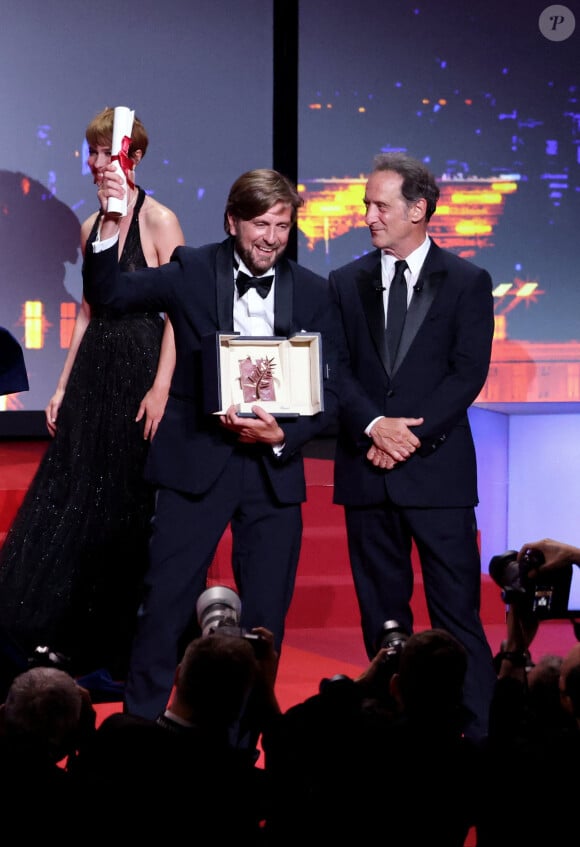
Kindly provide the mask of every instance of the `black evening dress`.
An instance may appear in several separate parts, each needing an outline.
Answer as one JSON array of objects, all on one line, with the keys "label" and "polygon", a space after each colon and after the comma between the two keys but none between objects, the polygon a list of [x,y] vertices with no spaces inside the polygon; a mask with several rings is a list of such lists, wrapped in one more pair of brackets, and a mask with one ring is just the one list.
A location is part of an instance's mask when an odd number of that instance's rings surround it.
[{"label": "black evening dress", "polygon": [[[0,631],[27,656],[40,644],[67,657],[72,674],[81,675],[105,668],[113,679],[124,680],[147,556],[149,526],[153,508],[153,492],[142,478],[148,443],[143,437],[143,422],[134,422],[140,402],[152,384],[158,364],[164,319],[157,313],[135,313],[117,317],[95,308],[76,355],[58,417],[58,426],[0,550]],[[130,271],[147,266],[140,241],[138,215],[146,194],[140,189],[120,262],[122,270]],[[88,241],[95,238],[96,225]]]}]

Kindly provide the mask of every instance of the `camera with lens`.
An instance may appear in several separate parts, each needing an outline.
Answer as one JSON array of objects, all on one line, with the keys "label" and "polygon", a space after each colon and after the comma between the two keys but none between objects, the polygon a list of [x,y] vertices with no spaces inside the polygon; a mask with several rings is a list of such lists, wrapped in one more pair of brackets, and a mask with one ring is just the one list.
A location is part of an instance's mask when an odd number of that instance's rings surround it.
[{"label": "camera with lens", "polygon": [[375,654],[384,649],[379,661],[372,661],[372,672],[368,672],[356,681],[346,675],[338,674],[330,678],[322,679],[319,688],[319,694],[323,696],[325,702],[331,705],[332,709],[362,709],[366,712],[392,717],[398,713],[397,703],[390,689],[391,676],[398,671],[400,655],[410,635],[395,619],[384,621],[374,645]]},{"label": "camera with lens", "polygon": [[378,636],[375,647],[377,653],[383,648],[385,651],[383,659],[383,663],[387,666],[387,670],[390,675],[398,669],[400,655],[409,636],[407,632],[397,620],[391,619],[384,622]]},{"label": "camera with lens", "polygon": [[241,601],[239,595],[232,589],[226,586],[218,585],[209,588],[202,592],[197,601],[196,608],[197,617],[202,636],[217,634],[243,638],[251,643],[258,659],[263,656],[267,648],[267,643],[263,637],[258,634],[249,632],[240,626],[241,612]]},{"label": "camera with lens", "polygon": [[570,617],[568,601],[572,574],[572,566],[554,569],[537,575],[533,580],[529,576],[529,572],[537,568],[544,563],[544,555],[538,550],[529,547],[518,561],[518,551],[510,550],[492,557],[489,564],[489,574],[502,590],[502,598],[506,604],[517,603],[520,608],[531,613],[538,619],[554,619]]},{"label": "camera with lens", "polygon": [[379,632],[374,646],[375,655],[382,651],[378,664],[375,665],[376,673],[366,677],[363,686],[364,694],[385,710],[392,714],[396,713],[396,705],[390,690],[390,679],[398,671],[402,652],[409,637],[409,633],[405,629],[396,619],[389,619],[384,622]]},{"label": "camera with lens", "polygon": [[48,646],[39,644],[28,658],[28,668],[43,667],[52,667],[70,673],[70,659],[63,654],[53,650]]}]

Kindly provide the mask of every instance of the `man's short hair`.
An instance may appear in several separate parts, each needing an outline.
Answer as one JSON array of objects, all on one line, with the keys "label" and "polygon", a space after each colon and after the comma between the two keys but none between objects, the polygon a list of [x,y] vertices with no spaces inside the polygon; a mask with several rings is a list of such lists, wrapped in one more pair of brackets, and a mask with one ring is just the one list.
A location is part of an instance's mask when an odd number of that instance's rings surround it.
[{"label": "man's short hair", "polygon": [[401,152],[380,153],[374,158],[373,171],[394,171],[403,178],[401,189],[402,196],[410,205],[421,199],[425,199],[427,204],[426,213],[426,222],[430,220],[436,209],[440,193],[435,177],[423,163]]},{"label": "man's short hair", "polygon": [[73,678],[66,672],[60,669],[42,666],[29,669],[14,678],[7,693],[3,709],[4,730],[7,736],[24,740],[32,744],[37,744],[55,752],[55,758],[66,752],[69,741],[77,731],[82,709],[82,692]]},{"label": "man's short hair", "polygon": [[226,724],[238,717],[258,673],[258,666],[254,651],[249,641],[240,636],[230,635],[222,635],[218,632],[197,638],[190,642],[180,663],[177,685],[180,698],[190,707],[195,720],[196,715],[204,723]]},{"label": "man's short hair", "polygon": [[242,174],[231,187],[226,204],[224,216],[224,230],[230,235],[228,215],[245,221],[250,220],[266,212],[279,202],[292,208],[292,222],[295,223],[297,216],[297,210],[305,203],[292,182],[286,177],[277,171],[269,169],[255,169]]}]

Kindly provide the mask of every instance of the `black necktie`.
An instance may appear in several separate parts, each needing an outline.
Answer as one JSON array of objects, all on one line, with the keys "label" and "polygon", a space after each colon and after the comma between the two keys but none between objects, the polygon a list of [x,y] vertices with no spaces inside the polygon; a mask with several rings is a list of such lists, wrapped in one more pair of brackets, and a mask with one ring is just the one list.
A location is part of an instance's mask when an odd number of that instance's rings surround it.
[{"label": "black necktie", "polygon": [[395,261],[395,274],[391,282],[388,298],[387,320],[386,329],[389,354],[391,365],[394,363],[407,311],[407,286],[404,273],[408,266],[405,260]]},{"label": "black necktie", "polygon": [[236,280],[237,289],[241,298],[249,288],[254,287],[262,298],[266,298],[270,290],[274,276],[272,275],[258,278],[248,276],[244,271],[239,271]]}]

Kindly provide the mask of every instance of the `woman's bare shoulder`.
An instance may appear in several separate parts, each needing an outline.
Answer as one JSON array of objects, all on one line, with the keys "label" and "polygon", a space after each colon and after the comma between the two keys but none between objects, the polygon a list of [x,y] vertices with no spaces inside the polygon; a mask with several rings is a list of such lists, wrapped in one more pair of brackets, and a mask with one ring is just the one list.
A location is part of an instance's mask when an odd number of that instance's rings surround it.
[{"label": "woman's bare shoulder", "polygon": [[163,204],[151,196],[147,195],[143,204],[142,210],[142,214],[151,225],[165,225],[168,223],[178,223],[177,215],[167,206]]},{"label": "woman's bare shoulder", "polygon": [[157,264],[168,262],[175,247],[185,245],[185,238],[177,215],[168,207],[151,197],[147,196],[140,213],[140,221],[141,239],[149,264],[153,264],[146,252],[149,245],[155,250],[157,257]]}]

